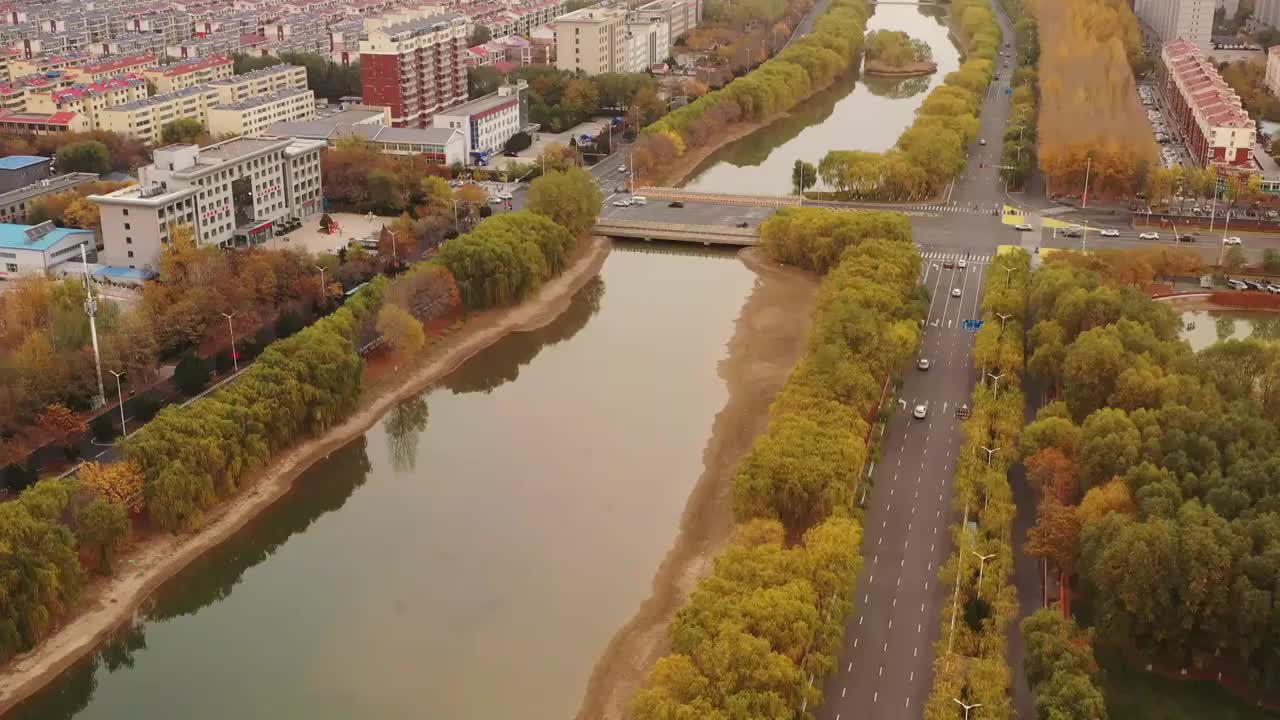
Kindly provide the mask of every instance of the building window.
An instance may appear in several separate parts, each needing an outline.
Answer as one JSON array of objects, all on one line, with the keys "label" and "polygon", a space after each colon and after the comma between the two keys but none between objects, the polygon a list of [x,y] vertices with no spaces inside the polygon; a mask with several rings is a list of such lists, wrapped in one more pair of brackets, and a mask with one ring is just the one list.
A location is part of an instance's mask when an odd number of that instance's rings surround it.
[{"label": "building window", "polygon": [[134,253],[131,249],[130,251],[127,251],[127,257],[132,258],[134,257]]},{"label": "building window", "polygon": [[15,273],[19,270],[17,264],[11,263],[7,263],[6,266],[7,271],[11,273]]},{"label": "building window", "polygon": [[122,214],[125,216],[129,216],[129,212],[127,208],[126,208],[122,210]]}]

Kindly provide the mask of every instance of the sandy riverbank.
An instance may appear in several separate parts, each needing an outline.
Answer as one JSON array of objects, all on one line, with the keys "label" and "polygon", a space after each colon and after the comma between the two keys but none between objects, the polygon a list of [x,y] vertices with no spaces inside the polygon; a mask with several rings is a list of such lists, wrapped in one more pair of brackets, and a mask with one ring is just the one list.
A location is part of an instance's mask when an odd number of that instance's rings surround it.
[{"label": "sandy riverbank", "polygon": [[563,312],[577,291],[598,274],[612,246],[606,238],[591,238],[563,273],[543,287],[534,297],[516,307],[491,310],[470,316],[464,325],[427,352],[413,368],[405,368],[398,383],[383,383],[363,397],[355,414],[322,436],[303,442],[278,458],[248,481],[243,492],[211,512],[207,524],[195,534],[159,537],[138,545],[116,565],[124,569],[113,578],[95,581],[85,592],[72,619],[32,651],[14,658],[0,670],[0,716],[37,691],[76,661],[91,653],[120,625],[134,615],[140,604],[161,584],[209,549],[219,544],[289,491],[295,479],[313,463],[367,430],[396,403],[415,394],[509,333],[533,330],[546,325]]},{"label": "sandy riverbank", "polygon": [[772,263],[754,250],[746,250],[738,256],[758,275],[755,285],[736,322],[726,358],[719,364],[718,371],[730,394],[724,408],[716,415],[703,456],[704,470],[687,501],[677,537],[654,576],[651,593],[628,622],[615,633],[592,672],[576,720],[621,720],[630,700],[657,659],[668,651],[666,631],[677,609],[682,606],[700,578],[706,575],[732,532],[731,483],[736,464],[767,425],[768,408],[804,350],[819,279],[810,273]]},{"label": "sandy riverbank", "polygon": [[900,67],[887,64],[878,60],[864,60],[862,73],[866,76],[880,77],[898,79],[929,75],[937,72],[937,64],[931,61],[909,63]]}]

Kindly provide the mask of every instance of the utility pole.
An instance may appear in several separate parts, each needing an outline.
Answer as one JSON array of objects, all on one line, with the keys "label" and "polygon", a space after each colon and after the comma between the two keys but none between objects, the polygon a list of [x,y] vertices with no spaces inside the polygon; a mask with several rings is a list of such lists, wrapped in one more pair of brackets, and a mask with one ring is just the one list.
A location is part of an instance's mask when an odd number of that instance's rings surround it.
[{"label": "utility pole", "polygon": [[958,699],[953,698],[954,703],[955,702],[963,708],[965,712],[964,720],[969,720],[969,711],[982,706],[981,703],[975,704],[970,705],[965,703]]},{"label": "utility pole", "polygon": [[238,373],[238,361],[237,352],[235,346],[235,339],[232,319],[236,313],[229,313],[222,312],[221,315],[227,319],[228,323],[230,339],[230,350],[233,361],[233,368],[236,373]]},{"label": "utility pole", "polygon": [[126,425],[125,411],[123,401],[120,377],[126,373],[110,370],[111,374],[114,375],[117,383],[119,409],[121,420],[121,429],[123,437],[127,439],[128,435]]},{"label": "utility pole", "polygon": [[315,265],[313,266],[320,272],[320,297],[323,303],[327,306],[327,291],[324,279],[324,274],[325,270],[323,266]]},{"label": "utility pole", "polygon": [[1083,208],[1087,208],[1088,191],[1088,187],[1091,165],[1091,155],[1087,158],[1085,182],[1081,206]]},{"label": "utility pole", "polygon": [[1001,337],[1005,326],[1005,320],[1013,316],[1012,314],[1000,313],[996,313],[996,316],[1000,318],[1001,322]]},{"label": "utility pole", "polygon": [[998,375],[987,373],[987,376],[993,378],[994,394],[994,399],[998,400],[998,383],[999,379],[1003,377],[1007,373],[1003,373],[1003,372]]},{"label": "utility pole", "polygon": [[995,553],[991,553],[986,555],[979,554],[976,550],[970,550],[974,555],[980,559],[980,569],[976,596],[980,599],[981,585],[985,565],[985,561],[994,557],[995,557]]},{"label": "utility pole", "polygon": [[93,404],[94,410],[105,403],[105,391],[102,372],[99,345],[96,330],[96,320],[97,302],[94,296],[87,263],[87,257],[85,247],[86,242],[79,245],[86,290],[86,299],[84,303],[84,308],[89,320],[91,332],[92,345],[94,353],[98,394],[94,400]]}]

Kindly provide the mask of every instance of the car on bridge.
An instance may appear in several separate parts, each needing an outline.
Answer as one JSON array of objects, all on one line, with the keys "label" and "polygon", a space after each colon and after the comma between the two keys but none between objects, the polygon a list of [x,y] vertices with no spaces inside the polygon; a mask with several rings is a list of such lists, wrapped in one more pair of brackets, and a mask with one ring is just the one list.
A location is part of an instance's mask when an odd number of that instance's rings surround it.
[{"label": "car on bridge", "polygon": [[1138,235],[1139,239],[1144,240],[1160,240],[1160,235],[1156,232],[1145,232]]}]

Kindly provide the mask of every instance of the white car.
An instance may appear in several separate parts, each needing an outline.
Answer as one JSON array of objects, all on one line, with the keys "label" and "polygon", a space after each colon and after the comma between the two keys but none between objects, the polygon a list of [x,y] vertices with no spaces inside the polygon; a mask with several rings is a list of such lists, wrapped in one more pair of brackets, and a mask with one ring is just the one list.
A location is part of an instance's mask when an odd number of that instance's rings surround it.
[{"label": "white car", "polygon": [[960,269],[965,269],[967,266],[967,261],[963,259],[957,261],[957,267]]},{"label": "white car", "polygon": [[918,369],[924,371],[928,370],[930,366],[930,361],[926,358],[920,358],[917,364]]},{"label": "white car", "polygon": [[623,173],[627,173],[628,169],[626,165],[622,165],[618,167],[618,172]]},{"label": "white car", "polygon": [[913,411],[913,416],[917,419],[925,419],[927,416],[927,406],[923,404],[918,404],[920,405],[916,405]]},{"label": "white car", "polygon": [[1027,232],[1035,230],[1032,225],[1024,223],[1014,226],[1017,231]]},{"label": "white car", "polygon": [[1272,292],[1270,293],[1280,294],[1280,284],[1270,284],[1266,286],[1267,291]]},{"label": "white car", "polygon": [[488,203],[493,204],[499,204],[503,201],[499,196],[488,196]]},{"label": "white car", "polygon": [[612,202],[613,206],[618,207],[632,207],[632,202],[628,199],[622,199]]},{"label": "white car", "polygon": [[1223,237],[1223,243],[1227,245],[1241,245],[1242,241],[1240,237],[1236,236]]},{"label": "white car", "polygon": [[1144,232],[1139,235],[1139,239],[1144,240],[1158,240],[1160,236],[1157,232]]},{"label": "white car", "polygon": [[985,146],[987,143],[984,137],[979,140],[980,145]]},{"label": "white car", "polygon": [[961,288],[953,288],[951,292],[951,297],[961,297],[962,293]]},{"label": "white car", "polygon": [[1119,237],[1120,234],[1118,230],[1110,228],[1106,228],[1108,229],[1104,229],[1099,233],[1103,237]]}]

